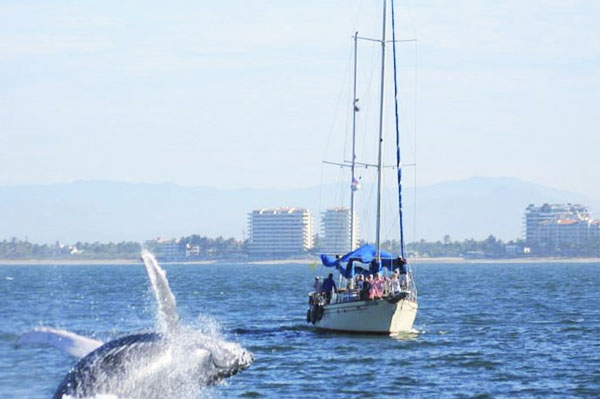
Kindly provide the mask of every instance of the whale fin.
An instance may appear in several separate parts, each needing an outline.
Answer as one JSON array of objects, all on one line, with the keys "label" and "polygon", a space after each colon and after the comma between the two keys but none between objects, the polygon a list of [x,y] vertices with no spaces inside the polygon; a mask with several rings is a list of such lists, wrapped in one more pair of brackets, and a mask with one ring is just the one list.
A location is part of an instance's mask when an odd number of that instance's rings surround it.
[{"label": "whale fin", "polygon": [[47,344],[55,347],[75,357],[82,358],[102,345],[104,342],[82,336],[76,334],[68,331],[55,329],[48,327],[37,327],[32,331],[22,334],[17,341],[16,345],[19,346],[26,344]]}]

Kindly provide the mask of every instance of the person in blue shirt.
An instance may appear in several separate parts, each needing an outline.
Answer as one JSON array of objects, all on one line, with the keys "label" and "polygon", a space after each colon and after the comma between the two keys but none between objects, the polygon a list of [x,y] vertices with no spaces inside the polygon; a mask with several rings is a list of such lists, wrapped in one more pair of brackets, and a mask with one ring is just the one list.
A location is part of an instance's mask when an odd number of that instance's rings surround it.
[{"label": "person in blue shirt", "polygon": [[333,275],[331,272],[323,282],[322,287],[322,292],[324,292],[326,299],[326,303],[329,304],[331,299],[331,293],[332,289],[336,292],[337,292],[337,288],[335,283],[333,279]]}]

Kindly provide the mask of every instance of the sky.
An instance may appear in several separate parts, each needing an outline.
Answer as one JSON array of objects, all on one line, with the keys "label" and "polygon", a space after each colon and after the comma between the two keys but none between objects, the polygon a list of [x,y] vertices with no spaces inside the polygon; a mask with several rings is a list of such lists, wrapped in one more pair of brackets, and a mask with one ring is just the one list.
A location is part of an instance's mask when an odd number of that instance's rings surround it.
[{"label": "sky", "polygon": [[[323,159],[342,160],[348,152],[352,41],[354,31],[368,37],[379,36],[381,2],[371,0],[235,1],[80,1],[2,0],[0,8],[0,185],[43,184],[84,180],[110,180],[153,183],[170,182],[188,186],[290,188],[310,186],[340,177],[324,168]],[[511,177],[600,198],[598,179],[600,138],[600,3],[596,1],[509,0],[395,1],[399,39],[417,39],[398,45],[401,123],[406,163],[417,163],[419,185],[478,176]],[[360,42],[360,81],[361,110],[358,124],[361,144],[374,146],[378,48],[367,42]],[[373,160],[370,151],[364,150],[364,161]]]}]

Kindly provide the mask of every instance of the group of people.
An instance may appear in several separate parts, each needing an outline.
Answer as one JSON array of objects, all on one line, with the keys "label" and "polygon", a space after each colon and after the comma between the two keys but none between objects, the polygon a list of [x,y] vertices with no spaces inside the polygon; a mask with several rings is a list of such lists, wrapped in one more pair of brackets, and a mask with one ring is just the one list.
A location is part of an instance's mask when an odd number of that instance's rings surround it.
[{"label": "group of people", "polygon": [[381,273],[376,273],[376,275],[370,274],[366,277],[362,274],[355,276],[355,278],[349,280],[347,286],[348,290],[358,290],[360,300],[369,300],[380,299],[389,296],[394,296],[407,289],[409,284],[409,276],[405,273],[400,273],[397,268],[390,276],[382,276]]},{"label": "group of people", "polygon": [[[359,300],[373,300],[396,295],[409,289],[410,278],[405,269],[395,269],[390,276],[383,276],[379,271],[375,276],[372,274],[367,275],[359,274],[354,277],[349,279],[346,288],[348,292],[353,292],[358,294]],[[330,303],[332,292],[337,292],[337,288],[331,272],[326,279],[322,283],[319,277],[315,277],[314,288],[315,293],[324,295],[327,304]]]}]

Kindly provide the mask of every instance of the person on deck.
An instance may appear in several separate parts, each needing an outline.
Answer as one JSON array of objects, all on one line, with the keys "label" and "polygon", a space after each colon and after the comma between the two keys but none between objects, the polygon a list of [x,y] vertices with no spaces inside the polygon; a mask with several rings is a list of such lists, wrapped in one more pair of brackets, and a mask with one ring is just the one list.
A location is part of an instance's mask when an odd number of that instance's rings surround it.
[{"label": "person on deck", "polygon": [[367,300],[369,299],[370,285],[367,279],[365,279],[364,275],[361,274],[359,279],[359,283],[360,291],[359,296],[360,300]]},{"label": "person on deck", "polygon": [[382,273],[378,273],[373,281],[372,288],[374,292],[373,295],[375,299],[379,299],[382,298],[383,294],[383,280],[381,274]]},{"label": "person on deck", "polygon": [[401,256],[397,256],[399,257],[393,261],[393,266],[395,270],[394,271],[398,278],[399,283],[402,290],[408,290],[410,283],[410,277],[408,273],[407,260]]},{"label": "person on deck", "polygon": [[346,287],[348,291],[351,291],[355,289],[355,282],[354,278],[348,278],[347,281],[347,285]]},{"label": "person on deck", "polygon": [[368,297],[370,301],[371,300],[375,299],[376,290],[374,282],[373,276],[371,273],[366,281],[369,288],[369,292],[368,290],[369,295]]},{"label": "person on deck", "polygon": [[407,263],[406,259],[401,256],[398,256],[397,258],[393,260],[393,266],[394,270],[399,270],[402,274],[402,272],[406,273],[407,269]]},{"label": "person on deck", "polygon": [[409,287],[410,283],[410,277],[405,267],[403,271],[403,269],[400,270],[399,282],[400,280],[401,289],[407,291]]},{"label": "person on deck", "polygon": [[391,293],[391,281],[390,279],[387,275],[383,277],[383,297],[386,297],[390,295]]},{"label": "person on deck", "polygon": [[394,296],[399,293],[400,293],[401,288],[400,283],[398,270],[396,270],[392,273],[391,282],[391,292],[392,296]]},{"label": "person on deck", "polygon": [[322,283],[320,280],[319,276],[316,276],[315,279],[314,286],[313,284],[314,290],[314,292],[317,293],[317,294],[322,292]]},{"label": "person on deck", "polygon": [[337,288],[335,283],[333,279],[333,275],[331,272],[328,276],[328,278],[324,280],[322,287],[322,292],[324,292],[326,299],[326,303],[329,304],[331,299],[331,293],[333,289],[336,293],[337,292]]}]

